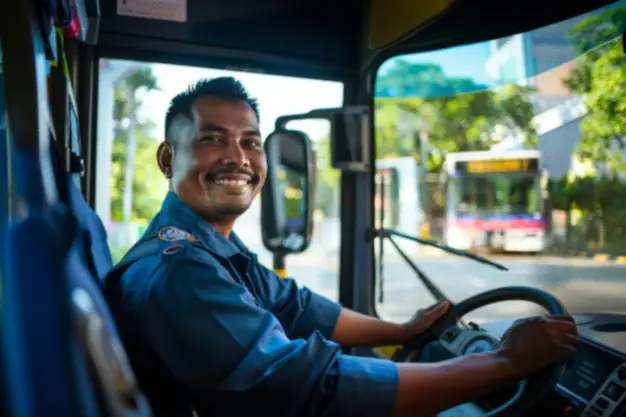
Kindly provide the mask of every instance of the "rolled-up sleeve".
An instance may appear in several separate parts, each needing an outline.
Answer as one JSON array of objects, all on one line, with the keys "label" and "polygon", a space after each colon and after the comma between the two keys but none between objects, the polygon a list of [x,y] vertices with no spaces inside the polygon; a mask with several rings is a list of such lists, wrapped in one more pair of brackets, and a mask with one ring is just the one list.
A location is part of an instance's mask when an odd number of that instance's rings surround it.
[{"label": "rolled-up sleeve", "polygon": [[307,416],[389,416],[395,403],[397,387],[397,369],[391,361],[343,356],[338,345],[325,339],[320,332],[313,332],[308,338],[290,340],[277,319],[270,312],[259,307],[255,299],[245,287],[233,281],[226,271],[217,266],[194,260],[178,259],[161,265],[151,280],[142,315],[143,327],[149,342],[170,372],[187,387],[194,398],[207,398],[209,402],[218,404],[217,415],[241,416],[254,415]]},{"label": "rolled-up sleeve", "polygon": [[287,334],[292,338],[307,338],[317,330],[326,338],[330,339],[336,325],[341,309],[340,304],[332,301],[305,288],[299,288],[296,281],[290,278],[280,278],[272,271],[262,266],[257,264],[257,270],[260,275],[259,283],[263,296],[268,300],[270,309],[284,327]]}]

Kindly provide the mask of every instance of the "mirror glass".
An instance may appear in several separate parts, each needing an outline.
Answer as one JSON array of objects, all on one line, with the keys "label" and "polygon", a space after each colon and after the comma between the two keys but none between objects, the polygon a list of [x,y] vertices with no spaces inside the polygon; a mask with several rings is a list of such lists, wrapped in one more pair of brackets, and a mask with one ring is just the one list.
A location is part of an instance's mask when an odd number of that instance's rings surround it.
[{"label": "mirror glass", "polygon": [[314,183],[313,154],[311,143],[308,137],[302,132],[290,130],[273,132],[267,139],[264,145],[268,163],[268,176],[261,195],[262,211],[262,228],[264,245],[269,250],[275,253],[298,253],[303,251],[308,247],[312,233],[312,199]]}]

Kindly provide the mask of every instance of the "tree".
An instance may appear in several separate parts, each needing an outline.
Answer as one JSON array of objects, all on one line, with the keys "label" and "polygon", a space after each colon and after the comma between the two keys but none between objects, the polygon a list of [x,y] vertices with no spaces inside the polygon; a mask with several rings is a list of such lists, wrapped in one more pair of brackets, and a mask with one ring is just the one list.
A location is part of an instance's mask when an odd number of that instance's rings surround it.
[{"label": "tree", "polygon": [[[137,224],[144,225],[158,212],[168,187],[167,181],[160,172],[156,162],[156,153],[159,142],[148,136],[143,129],[136,129],[136,138],[135,169],[133,172],[132,191],[132,209],[131,216],[129,221]],[[111,218],[116,221],[123,222],[123,197],[125,186],[125,166],[128,154],[125,135],[114,140],[112,155],[112,171]]]},{"label": "tree", "polygon": [[167,188],[167,183],[159,171],[155,158],[158,142],[150,136],[155,124],[150,120],[141,120],[138,115],[145,93],[158,88],[157,81],[150,66],[141,66],[115,87],[114,116],[114,124],[115,132],[112,153],[111,204],[111,218],[117,222],[145,224],[157,213]]},{"label": "tree", "polygon": [[576,62],[565,82],[572,92],[585,96],[585,104],[587,112],[581,124],[582,137],[576,150],[578,158],[583,161],[592,161],[596,167],[601,165],[604,172],[608,177],[614,177],[626,168],[626,162],[623,157],[623,150],[626,146],[624,135],[626,131],[626,93],[623,86],[626,85],[626,57],[623,52],[620,38],[626,25],[626,5],[614,6],[591,16],[574,25],[570,31],[569,36],[577,52],[582,55]]},{"label": "tree", "polygon": [[433,64],[416,63],[399,59],[384,73],[378,76],[376,87],[376,133],[377,155],[413,156],[420,160],[421,139],[417,131],[427,132],[429,145],[433,152],[428,152],[428,160],[423,162],[428,171],[439,172],[448,152],[487,150],[498,141],[498,135],[523,136],[525,143],[532,146],[537,145],[537,134],[531,123],[534,113],[529,97],[533,90],[527,86],[507,85],[493,91],[471,79],[447,77],[440,66]]},{"label": "tree", "polygon": [[141,131],[150,127],[144,122],[143,126],[139,126],[138,113],[142,103],[142,96],[148,92],[159,88],[155,77],[150,66],[141,66],[122,81],[116,86],[114,115],[118,133],[122,134],[125,141],[125,159],[124,168],[121,220],[125,223],[132,221],[133,199],[133,186],[135,178],[135,159],[137,150],[137,137]]},{"label": "tree", "polygon": [[579,160],[593,167],[595,173],[582,178],[570,178],[565,197],[568,203],[567,210],[573,208],[579,211],[592,227],[593,232],[584,236],[584,244],[595,249],[623,250],[626,240],[626,226],[623,221],[624,196],[626,192],[626,186],[620,177],[626,169],[624,157],[626,125],[626,57],[622,49],[621,35],[626,27],[626,5],[610,6],[584,19],[570,29],[569,36],[577,53],[582,55],[576,61],[565,83],[573,93],[583,95],[587,112],[580,124],[582,136],[576,148],[576,154]]}]

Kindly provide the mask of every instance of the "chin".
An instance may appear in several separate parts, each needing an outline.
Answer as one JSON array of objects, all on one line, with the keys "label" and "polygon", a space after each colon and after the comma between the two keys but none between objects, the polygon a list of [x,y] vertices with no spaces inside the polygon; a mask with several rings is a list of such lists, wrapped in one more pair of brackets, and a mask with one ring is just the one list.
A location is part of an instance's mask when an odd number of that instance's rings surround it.
[{"label": "chin", "polygon": [[224,217],[228,217],[239,216],[243,214],[247,211],[251,204],[251,202],[243,202],[239,203],[221,204],[219,206],[215,207],[215,211]]}]

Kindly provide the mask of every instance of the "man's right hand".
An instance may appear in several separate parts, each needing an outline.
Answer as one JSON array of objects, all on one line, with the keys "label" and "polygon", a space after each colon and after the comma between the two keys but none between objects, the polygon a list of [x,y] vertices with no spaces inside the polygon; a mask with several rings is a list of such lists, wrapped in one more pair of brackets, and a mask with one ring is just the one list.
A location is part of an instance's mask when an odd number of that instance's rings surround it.
[{"label": "man's right hand", "polygon": [[578,332],[572,317],[568,316],[548,316],[544,317],[534,317],[518,320],[512,326],[502,337],[499,351],[509,362],[512,368],[513,374],[520,378],[525,378],[537,372],[550,365],[567,360],[575,353],[575,347],[578,341]]},{"label": "man's right hand", "polygon": [[573,355],[578,338],[576,327],[571,317],[535,317],[517,321],[502,337],[500,347],[494,351],[478,354],[459,357],[451,360],[434,363],[405,363],[397,364],[399,378],[396,403],[393,413],[393,417],[418,416],[428,416],[483,396],[496,390],[504,384],[529,377],[547,366],[567,360]]}]

